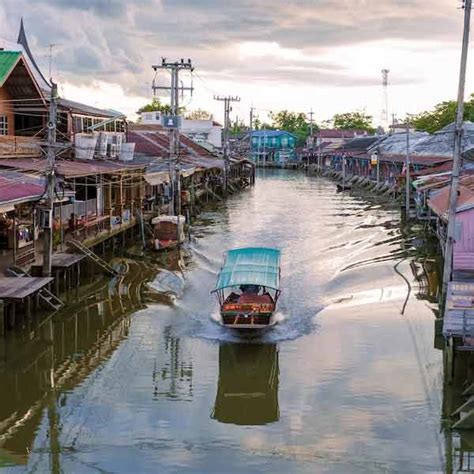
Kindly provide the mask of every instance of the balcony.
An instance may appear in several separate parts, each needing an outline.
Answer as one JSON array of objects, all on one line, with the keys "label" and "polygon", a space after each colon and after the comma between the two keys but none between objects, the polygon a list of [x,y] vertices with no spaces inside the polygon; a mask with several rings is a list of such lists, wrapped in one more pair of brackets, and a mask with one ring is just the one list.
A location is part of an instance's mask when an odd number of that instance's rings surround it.
[{"label": "balcony", "polygon": [[25,137],[9,135],[0,135],[0,158],[15,157],[22,157],[37,156],[41,155],[41,139],[33,137]]}]

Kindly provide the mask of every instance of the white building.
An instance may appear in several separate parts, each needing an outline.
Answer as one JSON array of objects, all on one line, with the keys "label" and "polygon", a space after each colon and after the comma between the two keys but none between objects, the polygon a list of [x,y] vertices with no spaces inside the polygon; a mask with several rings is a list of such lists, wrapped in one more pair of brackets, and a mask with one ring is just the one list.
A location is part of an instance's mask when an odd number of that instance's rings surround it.
[{"label": "white building", "polygon": [[[222,126],[218,123],[211,119],[207,120],[191,120],[183,118],[181,122],[180,132],[186,135],[197,143],[204,145],[209,144],[216,148],[221,148],[222,144]],[[139,114],[141,123],[146,124],[162,124],[162,113],[158,111],[153,112],[143,112]]]}]

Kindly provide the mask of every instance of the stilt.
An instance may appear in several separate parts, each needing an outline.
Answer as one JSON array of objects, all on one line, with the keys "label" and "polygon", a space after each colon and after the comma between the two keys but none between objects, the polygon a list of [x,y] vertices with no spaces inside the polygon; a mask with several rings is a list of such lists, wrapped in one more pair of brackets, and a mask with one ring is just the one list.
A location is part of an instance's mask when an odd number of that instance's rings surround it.
[{"label": "stilt", "polygon": [[28,321],[31,317],[31,298],[29,295],[26,299],[26,315],[28,319]]},{"label": "stilt", "polygon": [[9,316],[9,324],[12,329],[15,327],[16,313],[16,303],[12,302],[10,305]]},{"label": "stilt", "polygon": [[4,301],[2,300],[0,300],[0,337],[3,337],[5,334],[5,313],[4,309],[5,309]]}]

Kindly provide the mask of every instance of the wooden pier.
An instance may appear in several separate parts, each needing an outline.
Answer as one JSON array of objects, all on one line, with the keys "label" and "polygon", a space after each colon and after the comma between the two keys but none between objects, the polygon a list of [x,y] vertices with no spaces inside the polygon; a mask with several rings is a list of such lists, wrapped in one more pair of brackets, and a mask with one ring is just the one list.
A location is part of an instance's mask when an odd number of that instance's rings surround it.
[{"label": "wooden pier", "polygon": [[3,335],[5,330],[5,305],[8,305],[8,314],[10,327],[15,325],[16,309],[17,303],[26,304],[26,312],[27,318],[31,316],[32,301],[37,308],[39,304],[38,297],[41,291],[45,289],[54,279],[50,277],[0,277],[0,335]]},{"label": "wooden pier", "polygon": [[[59,253],[53,253],[51,261],[51,267],[55,282],[55,292],[58,296],[60,281],[63,281],[63,289],[66,290],[73,285],[79,286],[80,282],[80,262],[86,257],[84,254],[76,253],[68,253],[63,252]],[[35,275],[41,275],[43,263],[42,261],[36,261],[31,267],[32,273]]]}]

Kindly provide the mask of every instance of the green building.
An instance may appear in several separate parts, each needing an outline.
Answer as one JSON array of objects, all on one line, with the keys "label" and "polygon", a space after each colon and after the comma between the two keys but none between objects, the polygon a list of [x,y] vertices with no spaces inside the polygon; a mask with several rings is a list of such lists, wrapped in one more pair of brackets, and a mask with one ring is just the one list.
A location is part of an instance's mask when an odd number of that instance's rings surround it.
[{"label": "green building", "polygon": [[292,134],[286,131],[270,130],[259,130],[251,132],[251,141],[250,146],[251,158],[257,163],[266,163],[283,164],[289,161],[296,161],[296,137]]}]

